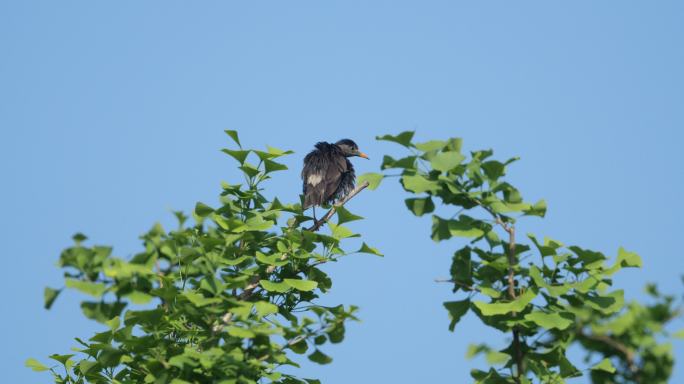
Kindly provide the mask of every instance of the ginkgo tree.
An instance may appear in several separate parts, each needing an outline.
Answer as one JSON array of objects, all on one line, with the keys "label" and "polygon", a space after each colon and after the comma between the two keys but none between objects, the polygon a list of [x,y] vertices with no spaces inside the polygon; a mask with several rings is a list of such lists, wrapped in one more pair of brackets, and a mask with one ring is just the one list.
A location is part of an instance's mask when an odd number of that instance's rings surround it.
[{"label": "ginkgo tree", "polygon": [[[64,269],[65,287],[45,289],[45,307],[49,309],[64,288],[78,291],[91,298],[80,303],[83,315],[103,324],[103,330],[87,338],[75,338],[74,353],[50,355],[51,363],[30,359],[25,364],[37,371],[50,371],[56,383],[198,383],[251,384],[259,382],[318,384],[317,379],[302,379],[282,372],[282,366],[298,366],[296,354],[307,354],[308,359],[324,365],[332,360],[323,350],[325,343],[340,343],[345,335],[345,322],[356,319],[354,306],[322,306],[317,299],[331,289],[332,279],[319,267],[350,254],[342,248],[345,239],[358,236],[342,224],[362,218],[337,205],[322,219],[307,228],[308,217],[303,214],[300,203],[288,204],[264,197],[264,184],[274,172],[288,169],[277,160],[291,152],[268,147],[265,151],[242,148],[236,131],[225,131],[237,147],[222,150],[236,161],[245,181],[241,183],[223,183],[218,207],[198,202],[190,219],[184,213],[175,212],[179,227],[168,231],[158,224],[142,236],[143,249],[128,260],[114,256],[111,246],[87,245],[86,235],[74,235],[74,244],[61,254],[58,265]],[[357,252],[381,255],[376,249],[362,242]],[[314,231],[326,223],[331,227],[328,235]],[[368,185],[361,184],[347,199]],[[334,212],[338,223],[327,222]]]},{"label": "ginkgo tree", "polygon": [[[102,331],[88,337],[76,337],[73,353],[49,355],[50,361],[30,359],[25,364],[36,371],[49,371],[56,383],[203,383],[240,384],[263,383],[320,383],[315,379],[286,374],[285,366],[298,367],[298,354],[323,365],[333,360],[324,351],[326,343],[339,343],[345,338],[345,322],[356,319],[356,306],[323,306],[318,299],[332,288],[332,278],[319,267],[354,253],[382,254],[362,241],[353,253],[343,250],[359,240],[346,223],[363,218],[346,210],[343,205],[366,187],[374,189],[387,177],[397,177],[410,196],[403,203],[415,216],[432,215],[431,236],[434,241],[456,241],[447,281],[456,297],[443,304],[450,318],[447,328],[458,332],[457,324],[469,312],[508,338],[502,346],[479,343],[470,347],[467,356],[485,355],[491,367],[470,371],[475,383],[562,383],[574,377],[587,376],[595,383],[666,383],[675,364],[666,324],[681,315],[682,299],[660,293],[654,285],[647,286],[651,303],[625,302],[623,290],[612,288],[613,276],[623,268],[641,267],[639,255],[619,248],[613,261],[600,252],[531,234],[521,236],[521,217],[545,217],[546,202],[525,202],[520,191],[505,179],[507,167],[518,159],[494,160],[491,149],[463,153],[461,138],[414,143],[412,131],[378,138],[402,145],[404,155],[383,157],[382,172],[361,175],[358,186],[316,222],[304,214],[299,203],[287,204],[265,197],[265,183],[274,172],[288,169],[277,159],[292,153],[269,147],[265,151],[242,148],[236,131],[225,131],[235,145],[222,151],[236,161],[245,181],[238,183],[223,183],[218,205],[197,203],[191,217],[176,211],[178,227],[170,231],[157,224],[142,236],[142,250],[129,259],[114,256],[112,247],[89,245],[85,235],[74,235],[74,244],[60,255],[59,266],[64,269],[64,287],[45,289],[45,307],[49,309],[65,288],[90,296],[80,304],[83,315],[102,324]],[[570,361],[567,351],[575,346],[586,352],[583,361]],[[326,235],[317,231],[326,225]]]},{"label": "ginkgo tree", "polygon": [[[442,303],[450,316],[449,329],[453,331],[462,317],[471,311],[485,326],[493,328],[509,336],[506,345],[492,346],[484,342],[470,347],[469,356],[484,354],[492,365],[488,370],[475,369],[470,373],[476,383],[562,383],[568,379],[588,374],[594,383],[666,383],[673,366],[671,346],[662,339],[669,336],[663,326],[680,313],[681,303],[677,304],[673,297],[660,295],[654,287],[648,288],[657,301],[649,306],[634,302],[625,307],[623,290],[612,288],[613,276],[623,268],[637,268],[643,264],[638,254],[620,248],[613,263],[603,253],[532,234],[521,236],[519,220],[524,217],[544,217],[547,207],[544,199],[533,203],[524,200],[520,191],[505,178],[507,167],[519,159],[495,160],[491,149],[463,153],[461,138],[415,143],[411,131],[396,135],[384,135],[377,139],[397,143],[404,148],[403,154],[395,157],[385,155],[381,170],[400,170],[400,174],[377,173],[368,177],[378,183],[385,177],[398,176],[403,189],[412,195],[404,201],[408,210],[417,216],[432,214],[431,237],[438,242],[459,238],[462,245],[453,253],[448,282],[458,299]],[[568,359],[566,352],[572,345],[581,345],[588,354],[582,365]]]}]

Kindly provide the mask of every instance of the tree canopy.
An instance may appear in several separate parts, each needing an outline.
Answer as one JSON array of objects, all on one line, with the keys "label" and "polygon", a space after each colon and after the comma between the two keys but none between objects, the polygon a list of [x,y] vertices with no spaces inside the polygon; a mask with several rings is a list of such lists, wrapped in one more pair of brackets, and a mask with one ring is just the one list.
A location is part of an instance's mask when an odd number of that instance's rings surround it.
[{"label": "tree canopy", "polygon": [[[359,248],[349,252],[347,239],[359,237],[346,224],[363,218],[345,209],[343,204],[365,188],[376,189],[384,179],[397,179],[408,195],[403,205],[415,216],[432,215],[431,238],[437,242],[451,241],[456,244],[447,280],[455,299],[442,303],[451,320],[444,327],[458,333],[460,320],[471,312],[483,325],[501,332],[506,342],[500,345],[480,343],[467,350],[467,356],[485,355],[490,369],[473,369],[471,375],[475,383],[560,383],[586,374],[594,383],[665,383],[674,365],[670,337],[665,325],[680,314],[681,299],[660,293],[655,285],[647,286],[652,303],[625,302],[623,290],[613,289],[613,276],[624,268],[641,268],[641,257],[620,247],[612,259],[601,252],[532,234],[521,235],[521,218],[545,216],[546,201],[529,202],[505,176],[508,167],[519,159],[495,160],[491,149],[463,153],[461,138],[415,142],[413,131],[377,137],[401,145],[401,155],[384,157],[380,172],[361,175],[358,187],[317,222],[303,213],[301,202],[287,203],[265,197],[266,183],[273,172],[288,170],[278,159],[293,152],[269,147],[265,150],[243,149],[237,131],[225,131],[234,145],[222,151],[235,160],[244,179],[241,183],[223,183],[218,206],[198,202],[191,216],[175,211],[178,227],[169,231],[158,224],[141,236],[143,249],[128,260],[114,256],[111,247],[88,244],[86,235],[75,234],[73,245],[61,253],[58,264],[64,271],[64,288],[45,288],[45,307],[49,310],[65,287],[89,296],[80,306],[84,316],[103,324],[104,330],[85,340],[76,337],[76,353],[51,355],[52,365],[29,359],[25,364],[36,371],[50,371],[56,383],[219,383],[224,384],[277,383],[319,383],[318,379],[283,373],[282,366],[298,367],[298,354],[323,365],[331,362],[324,345],[343,342],[346,322],[357,320],[355,305],[323,306],[318,299],[332,288],[332,278],[318,267],[358,252],[382,256],[380,251],[362,241]],[[571,361],[566,351],[576,347],[586,352],[584,362]],[[327,235],[317,231],[327,225]]]}]

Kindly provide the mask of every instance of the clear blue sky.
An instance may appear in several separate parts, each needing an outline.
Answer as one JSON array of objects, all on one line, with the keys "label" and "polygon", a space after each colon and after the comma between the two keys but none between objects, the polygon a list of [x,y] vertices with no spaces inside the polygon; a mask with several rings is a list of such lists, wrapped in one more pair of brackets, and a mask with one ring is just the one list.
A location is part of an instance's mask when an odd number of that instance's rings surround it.
[{"label": "clear blue sky", "polygon": [[[616,282],[632,298],[643,297],[641,286],[657,281],[665,292],[681,293],[684,159],[681,147],[684,136],[684,4],[680,1],[290,1],[286,2],[172,1],[0,1],[0,190],[3,275],[1,280],[3,345],[0,357],[4,382],[43,383],[50,377],[24,369],[23,360],[69,350],[75,336],[87,337],[101,326],[81,318],[76,292],[60,296],[52,311],[42,310],[42,287],[61,285],[61,274],[53,265],[72,234],[82,230],[97,244],[114,244],[116,255],[127,256],[139,249],[138,236],[156,221],[171,223],[170,209],[191,209],[198,200],[215,203],[221,180],[236,180],[232,161],[218,151],[228,143],[222,129],[239,129],[244,144],[257,147],[268,144],[297,151],[287,162],[291,169],[273,179],[271,192],[290,202],[298,198],[300,160],[316,141],[352,137],[373,160],[356,162],[359,172],[377,171],[382,155],[398,148],[374,140],[375,135],[412,129],[420,139],[463,136],[466,149],[494,148],[499,157],[522,156],[509,175],[529,199],[547,198],[550,208],[547,219],[522,221],[519,231],[529,231],[614,254],[620,244],[643,255],[644,270],[621,273]],[[460,243],[436,244],[429,240],[429,221],[413,218],[403,207],[403,192],[391,182],[352,201],[350,209],[368,218],[351,226],[387,255],[383,259],[362,255],[328,267],[336,285],[327,301],[359,304],[363,322],[351,326],[344,344],[327,349],[336,361],[324,367],[304,363],[303,375],[317,377],[329,384],[356,382],[433,383],[469,381],[468,371],[484,362],[463,359],[468,343],[486,341],[501,346],[505,340],[482,328],[471,315],[450,334],[442,301],[452,298],[448,287],[432,281],[447,274],[450,254]],[[684,382],[684,344],[674,345],[679,362],[672,382]]]}]

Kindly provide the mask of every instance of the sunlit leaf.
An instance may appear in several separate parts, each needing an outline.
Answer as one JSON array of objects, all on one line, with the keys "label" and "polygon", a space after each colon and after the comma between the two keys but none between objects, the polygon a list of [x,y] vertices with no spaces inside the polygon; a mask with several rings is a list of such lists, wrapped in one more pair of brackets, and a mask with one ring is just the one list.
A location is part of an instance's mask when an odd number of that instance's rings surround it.
[{"label": "sunlit leaf", "polygon": [[434,140],[430,141],[421,143],[416,143],[415,146],[418,150],[425,152],[441,150],[447,146],[447,142],[446,141],[438,140]]},{"label": "sunlit leaf", "polygon": [[300,291],[310,291],[315,289],[319,284],[315,281],[308,280],[290,279],[284,279],[284,283],[291,287]]},{"label": "sunlit leaf", "polygon": [[66,278],[65,283],[66,287],[76,289],[84,293],[94,297],[99,298],[103,295],[107,288],[103,283],[99,283],[95,282],[79,280],[70,278]]},{"label": "sunlit leaf", "polygon": [[533,322],[539,326],[546,329],[556,329],[563,330],[569,327],[574,321],[574,317],[569,313],[560,313],[556,312],[548,313],[537,311],[535,311],[525,315],[525,319]]},{"label": "sunlit leaf", "polygon": [[610,373],[615,373],[616,370],[611,361],[607,358],[604,359],[590,368],[593,370],[597,370],[604,371]]},{"label": "sunlit leaf", "polygon": [[438,170],[443,172],[447,172],[458,166],[465,158],[463,155],[458,152],[452,151],[446,152],[440,152],[438,153],[430,159],[430,163],[433,169]]},{"label": "sunlit leaf", "polygon": [[484,316],[503,315],[513,312],[521,312],[536,296],[536,292],[529,290],[515,300],[507,302],[486,303],[479,301],[474,301],[473,303],[480,311]]},{"label": "sunlit leaf", "polygon": [[379,256],[383,256],[383,255],[380,251],[375,248],[368,245],[364,242],[363,241],[361,248],[356,252],[360,253],[364,253],[371,254]]},{"label": "sunlit leaf", "polygon": [[285,293],[292,289],[293,288],[289,285],[283,282],[279,283],[267,280],[260,280],[259,283],[262,287],[268,291],[273,292]]},{"label": "sunlit leaf", "polygon": [[377,189],[377,188],[380,184],[384,176],[382,174],[376,173],[365,173],[357,177],[357,184],[361,184],[364,182],[368,181],[369,183],[368,189],[373,190]]},{"label": "sunlit leaf", "polygon": [[261,316],[266,316],[272,314],[274,314],[278,312],[278,306],[275,305],[271,303],[263,301],[259,301],[254,304],[255,311],[256,310],[258,315]]},{"label": "sunlit leaf", "polygon": [[35,359],[31,358],[30,358],[25,361],[25,366],[32,369],[34,371],[40,372],[41,371],[45,371],[50,369]]},{"label": "sunlit leaf", "polygon": [[440,188],[440,184],[436,181],[430,180],[421,175],[404,175],[401,179],[402,184],[404,188],[408,191],[416,193],[433,192],[431,193],[437,192]]}]

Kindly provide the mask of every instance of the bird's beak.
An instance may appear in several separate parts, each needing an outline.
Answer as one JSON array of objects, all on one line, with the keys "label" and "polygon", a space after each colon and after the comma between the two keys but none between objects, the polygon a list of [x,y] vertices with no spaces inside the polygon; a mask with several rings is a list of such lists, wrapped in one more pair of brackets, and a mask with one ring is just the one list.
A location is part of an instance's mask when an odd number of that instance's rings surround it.
[{"label": "bird's beak", "polygon": [[367,159],[369,159],[368,155],[367,155],[364,153],[359,151],[358,153],[357,151],[357,156]]}]

